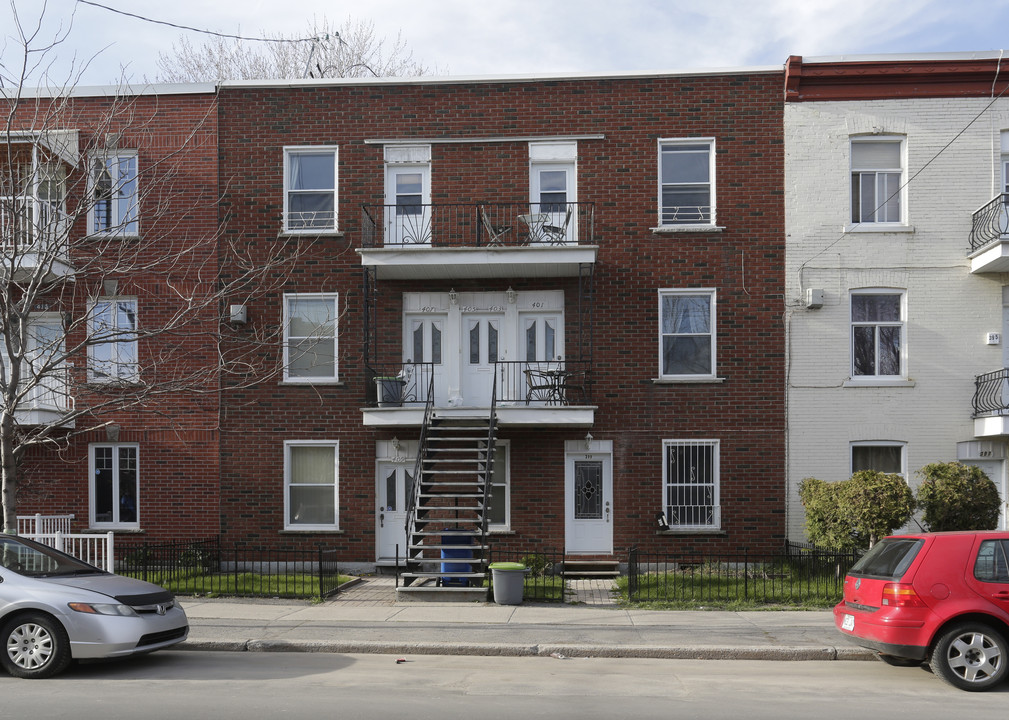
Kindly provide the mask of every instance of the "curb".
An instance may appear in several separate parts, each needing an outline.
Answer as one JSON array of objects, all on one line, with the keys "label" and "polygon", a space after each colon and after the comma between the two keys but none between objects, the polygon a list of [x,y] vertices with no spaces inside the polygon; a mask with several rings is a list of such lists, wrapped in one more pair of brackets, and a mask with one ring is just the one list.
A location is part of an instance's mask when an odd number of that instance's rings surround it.
[{"label": "curb", "polygon": [[521,657],[590,658],[632,658],[722,660],[807,661],[863,661],[877,659],[873,652],[859,648],[811,647],[734,647],[688,646],[672,647],[617,645],[610,646],[553,644],[549,645],[447,643],[428,642],[402,643],[357,641],[340,642],[263,640],[228,641],[216,640],[188,640],[172,649],[196,651],[239,652],[294,652],[356,654],[437,655]]}]

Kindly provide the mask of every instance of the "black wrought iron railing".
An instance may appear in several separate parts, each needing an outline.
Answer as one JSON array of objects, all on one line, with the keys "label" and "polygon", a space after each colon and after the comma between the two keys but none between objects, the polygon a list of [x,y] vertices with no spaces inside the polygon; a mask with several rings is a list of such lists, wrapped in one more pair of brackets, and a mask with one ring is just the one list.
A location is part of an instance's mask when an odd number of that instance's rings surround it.
[{"label": "black wrought iron railing", "polygon": [[539,204],[523,203],[492,203],[364,205],[362,217],[362,248],[399,247],[451,247],[585,245],[594,243],[594,203],[561,203]]},{"label": "black wrought iron railing", "polygon": [[994,242],[1009,236],[1009,193],[1002,193],[973,214],[970,241],[971,252],[974,252]]},{"label": "black wrought iron railing", "polygon": [[974,417],[1009,415],[1009,369],[1004,368],[975,377],[975,390],[972,402]]},{"label": "black wrought iron railing", "polygon": [[741,601],[761,603],[834,603],[843,596],[843,584],[846,573],[861,555],[861,551],[834,551],[788,542],[780,553],[751,553],[746,550],[731,554],[688,554],[678,555],[642,552],[635,547],[628,551],[627,600],[634,602],[728,603]]}]

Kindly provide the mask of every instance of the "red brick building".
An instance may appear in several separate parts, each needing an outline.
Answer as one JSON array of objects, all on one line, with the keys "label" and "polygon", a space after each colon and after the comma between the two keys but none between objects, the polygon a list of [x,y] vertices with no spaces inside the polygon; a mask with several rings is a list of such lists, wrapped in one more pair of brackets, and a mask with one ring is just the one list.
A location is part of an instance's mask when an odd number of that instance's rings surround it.
[{"label": "red brick building", "polygon": [[[262,297],[233,297],[234,334],[221,351],[259,358],[249,372],[264,382],[234,389],[226,376],[221,401],[220,518],[226,538],[281,544],[319,541],[342,548],[341,559],[390,565],[419,539],[442,550],[444,528],[487,525],[490,543],[500,548],[557,548],[569,557],[618,558],[630,545],[656,551],[767,551],[784,541],[784,334],[781,320],[784,255],[782,109],[783,75],[779,68],[733,72],[508,80],[396,80],[224,84],[219,88],[222,266],[227,277],[230,247],[242,248],[250,261],[265,263],[280,250],[292,254]],[[439,426],[495,446],[474,461],[491,476],[487,506],[464,491],[418,492]],[[438,472],[446,480],[452,451],[443,445]]]}]

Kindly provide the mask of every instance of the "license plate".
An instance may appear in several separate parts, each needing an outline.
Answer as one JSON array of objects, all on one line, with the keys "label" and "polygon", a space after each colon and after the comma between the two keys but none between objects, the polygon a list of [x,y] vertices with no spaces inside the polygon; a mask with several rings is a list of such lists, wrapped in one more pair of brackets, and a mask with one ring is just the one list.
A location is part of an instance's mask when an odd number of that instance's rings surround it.
[{"label": "license plate", "polygon": [[854,631],[854,616],[849,614],[845,614],[841,626],[842,630],[849,631]]}]

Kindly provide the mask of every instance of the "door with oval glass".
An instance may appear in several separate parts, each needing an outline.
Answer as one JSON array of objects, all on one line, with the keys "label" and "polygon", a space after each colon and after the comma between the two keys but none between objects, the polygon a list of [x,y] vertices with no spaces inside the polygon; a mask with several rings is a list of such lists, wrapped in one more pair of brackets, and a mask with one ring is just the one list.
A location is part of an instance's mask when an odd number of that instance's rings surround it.
[{"label": "door with oval glass", "polygon": [[613,549],[613,504],[611,455],[597,452],[568,453],[566,463],[566,486],[565,497],[566,513],[565,536],[565,552],[573,554],[610,554]]}]

